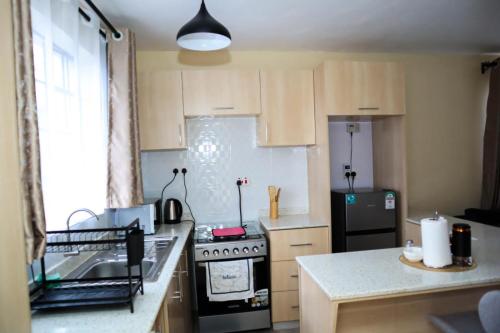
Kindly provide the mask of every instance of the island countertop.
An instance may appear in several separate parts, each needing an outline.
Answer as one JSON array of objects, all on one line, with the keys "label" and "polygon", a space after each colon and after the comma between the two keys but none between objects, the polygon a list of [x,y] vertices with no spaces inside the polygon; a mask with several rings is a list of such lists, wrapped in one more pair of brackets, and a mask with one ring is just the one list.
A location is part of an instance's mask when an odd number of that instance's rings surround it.
[{"label": "island countertop", "polygon": [[473,237],[472,244],[472,254],[478,265],[476,269],[464,272],[435,272],[421,270],[407,266],[399,261],[399,257],[402,253],[403,248],[397,248],[378,250],[306,256],[295,258],[300,266],[332,301],[341,301],[391,295],[425,292],[430,290],[461,288],[467,286],[476,286],[500,283],[500,228],[493,227],[473,222],[447,217],[449,223],[464,222],[470,223]]},{"label": "island countertop", "polygon": [[192,227],[192,222],[184,222],[179,224],[169,225],[163,225],[154,236],[174,236],[178,237],[157,281],[153,282],[144,282],[144,296],[139,293],[134,297],[134,313],[131,313],[129,307],[85,309],[76,309],[64,311],[46,312],[33,312],[32,317],[32,332],[86,333],[100,332],[143,333],[150,333],[167,291],[169,283]]}]

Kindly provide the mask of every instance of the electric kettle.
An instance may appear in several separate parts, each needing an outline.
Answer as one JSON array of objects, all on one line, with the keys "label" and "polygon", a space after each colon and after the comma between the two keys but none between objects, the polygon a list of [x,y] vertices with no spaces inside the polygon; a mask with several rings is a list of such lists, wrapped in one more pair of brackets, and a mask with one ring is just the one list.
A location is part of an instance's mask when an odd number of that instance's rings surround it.
[{"label": "electric kettle", "polygon": [[180,201],[176,199],[172,198],[170,198],[166,200],[164,208],[164,223],[167,224],[173,224],[180,223],[183,211],[182,205]]}]

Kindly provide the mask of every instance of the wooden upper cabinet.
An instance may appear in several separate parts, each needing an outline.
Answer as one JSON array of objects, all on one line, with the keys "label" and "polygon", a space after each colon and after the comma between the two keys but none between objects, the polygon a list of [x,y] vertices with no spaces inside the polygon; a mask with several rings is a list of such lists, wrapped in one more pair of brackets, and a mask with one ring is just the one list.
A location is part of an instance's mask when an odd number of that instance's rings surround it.
[{"label": "wooden upper cabinet", "polygon": [[183,111],[181,71],[153,71],[155,72],[140,73],[138,76],[138,95],[139,111],[140,141],[141,150],[186,149],[185,130],[185,123]]},{"label": "wooden upper cabinet", "polygon": [[183,91],[184,103],[184,112],[185,116],[210,116],[253,115],[260,114],[260,98],[259,75],[258,70],[187,70],[182,72]]},{"label": "wooden upper cabinet", "polygon": [[308,145],[315,144],[314,98],[313,72],[310,70],[262,70],[260,74],[261,80],[261,114],[258,120],[258,129],[257,140],[259,146],[285,146]]},{"label": "wooden upper cabinet", "polygon": [[331,61],[323,64],[315,73],[323,81],[319,85],[322,90],[327,115],[346,115],[350,116],[357,115],[398,115],[405,114],[405,88],[404,71],[400,64],[389,62],[343,62]]}]

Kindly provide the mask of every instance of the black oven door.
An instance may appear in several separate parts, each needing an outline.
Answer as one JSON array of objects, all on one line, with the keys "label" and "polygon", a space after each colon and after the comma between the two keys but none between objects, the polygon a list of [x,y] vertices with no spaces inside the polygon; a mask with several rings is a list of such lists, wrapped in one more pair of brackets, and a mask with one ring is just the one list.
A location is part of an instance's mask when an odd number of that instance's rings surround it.
[{"label": "black oven door", "polygon": [[207,316],[234,313],[254,311],[269,309],[269,282],[268,265],[266,261],[266,257],[253,257],[253,280],[255,293],[255,297],[247,300],[241,300],[217,302],[210,302],[207,296],[206,277],[206,262],[196,262],[195,270],[198,311],[198,316]]}]

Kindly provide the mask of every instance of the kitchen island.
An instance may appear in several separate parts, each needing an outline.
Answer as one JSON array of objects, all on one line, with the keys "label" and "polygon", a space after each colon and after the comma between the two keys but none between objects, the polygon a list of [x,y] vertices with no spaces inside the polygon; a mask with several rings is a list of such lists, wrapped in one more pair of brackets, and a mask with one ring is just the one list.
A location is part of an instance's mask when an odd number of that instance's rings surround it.
[{"label": "kitchen island", "polygon": [[[472,254],[478,265],[476,269],[464,272],[453,273],[426,271],[407,266],[399,261],[399,257],[402,253],[402,248],[319,255],[298,257],[299,271],[300,320],[301,331],[310,333],[343,332],[437,332],[430,324],[427,318],[428,314],[442,314],[474,310],[480,298],[486,291],[500,288],[500,228],[469,222],[472,230]],[[465,221],[454,218],[447,217],[449,224]]]}]

